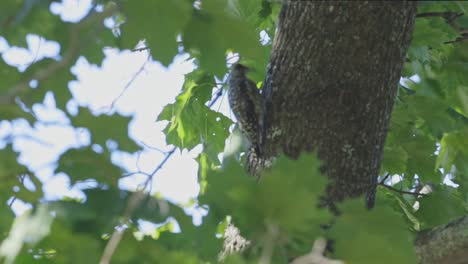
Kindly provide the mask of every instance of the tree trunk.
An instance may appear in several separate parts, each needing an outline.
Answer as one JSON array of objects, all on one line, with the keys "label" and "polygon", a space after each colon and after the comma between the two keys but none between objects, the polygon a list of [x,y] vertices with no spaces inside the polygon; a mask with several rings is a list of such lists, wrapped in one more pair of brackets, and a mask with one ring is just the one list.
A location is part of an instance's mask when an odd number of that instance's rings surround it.
[{"label": "tree trunk", "polygon": [[[323,163],[323,172],[331,181],[325,203],[332,208],[335,202],[348,198],[366,195],[368,208],[373,207],[375,191],[382,155],[383,148],[406,51],[411,39],[416,11],[416,2],[403,2],[343,1],[339,2],[287,1],[282,10],[263,91],[266,103],[263,130],[262,149],[265,161],[282,153],[295,159],[303,152],[316,151]],[[415,244],[420,263],[468,263],[468,234],[468,218],[466,217],[419,234]]]},{"label": "tree trunk", "polygon": [[406,51],[411,39],[416,10],[416,2],[404,2],[342,1],[338,2],[314,1],[291,1],[284,4],[280,17],[269,66],[263,89],[266,103],[264,120],[262,149],[267,159],[282,153],[295,159],[303,152],[316,151],[323,163],[322,172],[329,177],[331,181],[325,203],[333,208],[333,203],[351,197],[366,195],[369,209],[373,206],[377,178],[379,171],[384,143]]},{"label": "tree trunk", "polygon": [[[384,143],[405,54],[411,38],[416,10],[416,2],[328,1],[291,1],[284,4],[281,15],[262,95],[266,101],[261,143],[263,159],[269,160],[281,153],[296,159],[301,153],[316,151],[323,162],[322,172],[331,179],[325,203],[332,208],[335,202],[348,198],[366,195],[368,209],[373,206],[377,176],[378,176]],[[429,264],[436,263],[468,263],[468,216],[419,234],[415,242],[416,251],[421,263]],[[244,240],[235,240],[235,250],[242,250],[242,246],[249,243]],[[239,236],[236,230],[226,229],[234,237]],[[63,60],[51,66],[63,65],[68,63]],[[99,16],[109,15],[107,10]],[[19,84],[26,87],[27,82]]]}]

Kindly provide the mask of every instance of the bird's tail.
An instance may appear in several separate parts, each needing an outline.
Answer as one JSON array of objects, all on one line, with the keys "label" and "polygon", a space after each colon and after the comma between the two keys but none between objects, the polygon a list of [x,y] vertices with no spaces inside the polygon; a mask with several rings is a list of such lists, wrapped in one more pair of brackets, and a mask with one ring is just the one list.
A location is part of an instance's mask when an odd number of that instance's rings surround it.
[{"label": "bird's tail", "polygon": [[254,146],[250,147],[247,153],[246,160],[248,173],[258,179],[259,177],[260,172],[262,168],[261,165],[261,155],[259,146]]}]

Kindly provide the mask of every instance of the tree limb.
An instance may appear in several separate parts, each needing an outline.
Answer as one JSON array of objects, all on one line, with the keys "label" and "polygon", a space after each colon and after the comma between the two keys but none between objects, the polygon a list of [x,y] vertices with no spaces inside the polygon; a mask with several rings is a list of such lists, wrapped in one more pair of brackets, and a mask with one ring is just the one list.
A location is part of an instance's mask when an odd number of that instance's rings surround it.
[{"label": "tree limb", "polygon": [[319,238],[315,240],[315,241],[311,251],[307,254],[303,256],[297,258],[289,264],[344,264],[344,262],[339,260],[333,260],[326,257],[324,255],[326,248],[326,243],[327,243],[326,239],[322,238]]},{"label": "tree limb", "polygon": [[428,231],[422,232],[418,235],[415,243],[416,253],[421,263],[426,264],[438,264],[442,263],[459,264],[466,264],[468,259],[468,216],[455,220],[449,223],[432,229]]},{"label": "tree limb", "polygon": [[266,105],[262,147],[267,159],[280,153],[295,159],[303,152],[316,151],[323,163],[322,172],[331,179],[325,204],[332,207],[334,202],[367,194],[367,205],[373,207],[375,189],[386,135],[395,97],[397,86],[407,49],[411,39],[416,11],[416,3],[408,1],[359,2],[335,1],[287,1],[282,9],[272,49],[271,60],[263,86]]}]

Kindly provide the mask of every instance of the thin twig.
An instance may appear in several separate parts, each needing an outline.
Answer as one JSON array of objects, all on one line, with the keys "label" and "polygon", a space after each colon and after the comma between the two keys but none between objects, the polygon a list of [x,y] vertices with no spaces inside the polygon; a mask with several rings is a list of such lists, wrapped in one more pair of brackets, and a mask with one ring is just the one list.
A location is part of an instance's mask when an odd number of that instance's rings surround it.
[{"label": "thin twig", "polygon": [[382,180],[381,183],[383,183],[392,175],[389,173],[387,173]]},{"label": "thin twig", "polygon": [[18,138],[24,139],[38,144],[47,147],[53,147],[54,145],[54,144],[33,136],[32,135],[24,134],[12,134],[3,138],[2,141],[8,142],[10,143]]},{"label": "thin twig", "polygon": [[382,186],[396,192],[403,194],[408,194],[416,196],[427,196],[428,194],[416,192],[412,192],[408,191],[400,190],[389,185],[386,185],[383,181],[378,184],[378,185]]},{"label": "thin twig", "polygon": [[125,93],[132,84],[143,71],[144,71],[145,67],[150,60],[151,56],[149,53],[148,56],[144,63],[141,66],[135,73],[132,77],[126,84],[123,89],[119,94],[112,102],[109,107],[109,111],[113,109],[116,103]]},{"label": "thin twig", "polygon": [[31,61],[29,63],[13,65],[16,67],[22,67],[27,68],[34,64],[39,56],[39,51],[40,51],[43,38],[42,36],[38,36],[39,38],[39,42],[38,46],[35,51],[32,52],[32,56],[33,54]]},{"label": "thin twig", "polygon": [[120,176],[120,179],[136,175],[143,175],[149,177],[150,177],[152,176],[148,173],[147,173],[140,171],[134,171],[136,172],[132,172],[126,173]]},{"label": "thin twig", "polygon": [[[144,197],[146,197],[145,190],[151,182],[156,173],[163,168],[163,167],[176,151],[177,147],[175,146],[167,152],[165,157],[159,164],[151,173],[147,174],[148,176],[147,180],[142,184],[142,188],[131,195],[127,204],[123,217],[123,222],[128,222],[131,218],[135,209],[139,207]],[[105,248],[102,256],[99,263],[102,264],[109,264],[123,236],[124,230],[115,229]],[[208,107],[212,107],[216,102],[222,95],[222,92],[218,91],[208,105]],[[142,172],[136,172],[131,174],[133,175],[139,173],[146,174]]]},{"label": "thin twig", "polygon": [[139,151],[137,154],[137,159],[136,157],[135,165],[138,171],[141,171],[140,164],[139,165],[142,151]]},{"label": "thin twig", "polygon": [[210,102],[208,105],[209,108],[211,108],[217,101],[222,95],[223,94],[222,92],[222,88],[223,87],[219,88],[215,94],[215,96]]},{"label": "thin twig", "polygon": [[[116,228],[108,242],[105,248],[102,256],[99,263],[102,264],[107,264],[109,263],[123,236],[125,229],[118,229]],[[125,222],[129,221],[135,209],[139,206],[141,202],[146,196],[142,191],[138,191],[133,193],[130,197],[126,208],[124,212],[124,216],[123,217]]]},{"label": "thin twig", "polygon": [[[23,188],[24,186],[24,182],[26,175],[19,175],[18,177],[20,182],[22,186]],[[10,209],[16,200],[17,198],[17,196],[13,196],[13,197],[8,204],[8,207],[10,207]]]},{"label": "thin twig", "polygon": [[417,19],[418,18],[431,17],[442,17],[445,19],[454,19],[463,15],[465,13],[460,13],[448,11],[446,12],[429,12],[416,14]]},{"label": "thin twig", "polygon": [[[139,52],[147,50],[150,50],[150,47],[146,46],[142,46],[144,47],[140,47],[132,49],[130,50],[133,52]],[[176,41],[177,44],[182,45],[183,45],[183,41]]]},{"label": "thin twig", "polygon": [[[124,212],[123,218],[123,222],[126,222],[130,220],[133,214],[134,210],[140,206],[140,202],[146,197],[145,190],[148,186],[154,176],[165,164],[174,153],[176,151],[177,147],[174,146],[166,155],[164,159],[160,163],[149,175],[146,181],[142,184],[142,188],[133,193],[130,197],[127,205]],[[110,263],[110,261],[115,251],[123,236],[124,230],[116,229],[107,243],[100,261],[99,264],[106,264]]]},{"label": "thin twig", "polygon": [[138,51],[139,52],[147,50],[149,50],[149,47],[144,46],[146,47],[137,48],[130,50],[133,52],[137,52]]},{"label": "thin twig", "polygon": [[[166,155],[164,159],[161,162],[153,171],[150,175],[152,177],[159,171],[174,153],[177,148],[175,145]],[[148,179],[147,182],[149,182]]]},{"label": "thin twig", "polygon": [[151,146],[148,144],[140,140],[137,142],[141,144],[148,149],[152,150],[165,154],[168,152],[166,151],[165,151],[159,148],[152,146]]}]

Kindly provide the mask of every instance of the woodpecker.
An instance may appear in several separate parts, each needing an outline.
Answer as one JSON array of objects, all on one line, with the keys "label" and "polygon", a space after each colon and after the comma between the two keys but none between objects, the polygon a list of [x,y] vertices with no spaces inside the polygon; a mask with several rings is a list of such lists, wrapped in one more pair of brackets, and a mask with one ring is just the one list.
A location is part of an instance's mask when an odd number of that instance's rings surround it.
[{"label": "woodpecker", "polygon": [[[249,69],[245,66],[241,64],[235,64],[231,70],[229,78],[228,96],[230,107],[236,118],[240,130],[250,143],[249,150],[247,154],[247,160],[248,164],[254,164],[261,154],[260,147],[261,128],[263,116],[263,99],[254,82],[248,79],[246,74],[248,73]],[[253,158],[255,162],[251,162]]]}]

